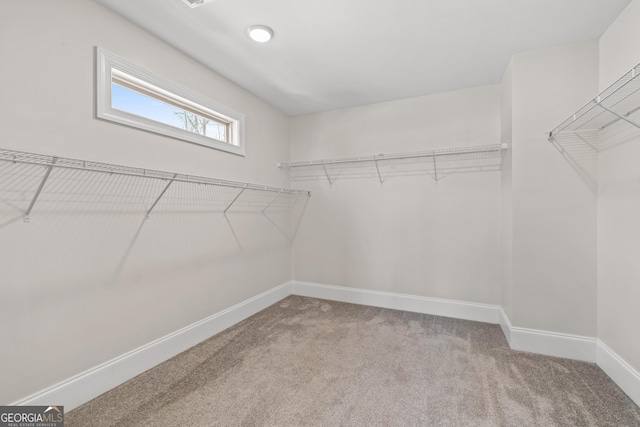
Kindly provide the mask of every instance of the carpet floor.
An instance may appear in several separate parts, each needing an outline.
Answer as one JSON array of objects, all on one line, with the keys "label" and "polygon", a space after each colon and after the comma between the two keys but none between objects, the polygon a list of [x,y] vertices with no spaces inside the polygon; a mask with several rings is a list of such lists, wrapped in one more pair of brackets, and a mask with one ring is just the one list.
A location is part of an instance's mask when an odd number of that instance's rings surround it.
[{"label": "carpet floor", "polygon": [[640,409],[594,364],[519,352],[510,350],[499,326],[455,319],[295,296],[291,296],[66,414],[66,427],[137,426],[598,426],[640,426]]}]

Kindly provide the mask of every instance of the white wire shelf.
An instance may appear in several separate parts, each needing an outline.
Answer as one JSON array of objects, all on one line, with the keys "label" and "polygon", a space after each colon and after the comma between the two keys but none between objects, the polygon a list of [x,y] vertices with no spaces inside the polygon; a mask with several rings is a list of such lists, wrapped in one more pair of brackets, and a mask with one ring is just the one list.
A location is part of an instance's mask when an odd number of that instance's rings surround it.
[{"label": "white wire shelf", "polygon": [[337,179],[346,178],[359,178],[376,177],[382,184],[388,177],[420,175],[431,175],[436,181],[446,175],[454,173],[492,171],[499,171],[501,166],[502,151],[507,148],[506,144],[496,144],[481,146],[443,149],[409,153],[387,154],[329,159],[278,163],[278,167],[286,173],[292,181],[315,180],[327,180],[330,185]]},{"label": "white wire shelf", "polygon": [[[310,196],[310,191],[162,171],[1,149],[0,151],[0,204],[22,212],[24,221],[29,222],[31,213],[35,206],[43,204],[59,211],[75,208],[103,212],[107,209],[120,212],[143,211],[148,216],[162,200],[163,209],[184,211],[185,206],[205,212],[221,212],[225,214],[232,209],[236,210],[240,207],[252,212],[264,212],[291,207],[293,197]],[[207,190],[215,188],[221,189],[214,191]]]},{"label": "white wire shelf", "polygon": [[629,125],[635,130],[640,129],[640,63],[623,76],[551,131],[548,136],[549,141],[561,144],[571,144],[575,142],[586,144],[596,151],[600,149],[604,131],[612,128],[614,124]]}]

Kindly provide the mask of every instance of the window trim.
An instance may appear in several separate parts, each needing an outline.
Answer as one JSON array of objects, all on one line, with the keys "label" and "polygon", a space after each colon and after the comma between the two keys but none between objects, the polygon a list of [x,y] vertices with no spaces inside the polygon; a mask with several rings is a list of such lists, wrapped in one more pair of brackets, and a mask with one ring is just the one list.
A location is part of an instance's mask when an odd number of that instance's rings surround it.
[{"label": "window trim", "polygon": [[[165,78],[145,70],[99,47],[96,47],[96,117],[102,119],[192,143],[242,156],[245,156],[244,131],[245,118],[243,114],[175,83]],[[198,105],[204,111],[210,110],[213,115],[229,122],[230,142],[221,141],[117,109],[112,108],[112,69],[118,70],[134,78],[150,84],[179,98],[186,104]]]}]

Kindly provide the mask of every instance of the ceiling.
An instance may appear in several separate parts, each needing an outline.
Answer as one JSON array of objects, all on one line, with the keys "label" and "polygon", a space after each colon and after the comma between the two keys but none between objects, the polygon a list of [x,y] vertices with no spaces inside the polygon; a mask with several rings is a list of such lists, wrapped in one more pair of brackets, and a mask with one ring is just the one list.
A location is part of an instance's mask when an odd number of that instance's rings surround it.
[{"label": "ceiling", "polygon": [[[182,0],[96,0],[289,115],[297,115],[454,90],[500,82],[511,56],[519,52],[598,38],[628,4],[630,0],[234,0],[215,0],[192,9]],[[265,45],[254,42],[247,35],[247,27],[255,24],[267,25],[275,31],[275,37]]]}]

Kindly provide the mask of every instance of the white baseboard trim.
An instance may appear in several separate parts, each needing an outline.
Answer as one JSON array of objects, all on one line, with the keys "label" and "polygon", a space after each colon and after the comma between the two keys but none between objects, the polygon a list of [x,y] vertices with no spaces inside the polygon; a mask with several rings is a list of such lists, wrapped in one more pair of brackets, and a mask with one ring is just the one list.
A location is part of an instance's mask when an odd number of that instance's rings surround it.
[{"label": "white baseboard trim", "polygon": [[508,343],[511,348],[511,331],[513,327],[507,315],[502,307],[500,307],[499,318],[499,324]]},{"label": "white baseboard trim", "polygon": [[510,347],[514,350],[523,351],[545,355],[577,360],[595,363],[595,359],[596,339],[588,337],[558,333],[513,327],[510,332]]},{"label": "white baseboard trim", "polygon": [[640,374],[624,360],[602,342],[593,338],[515,327],[511,323],[503,309],[498,306],[394,293],[295,281],[290,281],[177,331],[102,364],[46,389],[15,402],[10,405],[47,405],[53,403],[61,404],[69,411],[222,331],[272,305],[292,294],[302,296],[463,319],[500,325],[511,349],[596,363],[640,407]]},{"label": "white baseboard trim", "polygon": [[631,398],[640,407],[640,373],[637,371],[605,344],[598,339],[597,346],[597,355],[596,357],[598,366]]},{"label": "white baseboard trim", "polygon": [[55,403],[65,406],[65,411],[69,411],[182,352],[277,302],[291,294],[291,283],[281,285],[204,319],[111,360],[46,389],[11,404],[12,405],[47,405]]},{"label": "white baseboard trim", "polygon": [[594,338],[570,335],[513,327],[508,317],[501,307],[500,312],[500,324],[511,348],[517,350],[585,361],[595,363],[636,403],[640,407],[640,373],[601,341]]},{"label": "white baseboard trim", "polygon": [[640,374],[625,361],[603,343],[595,338],[518,327],[514,327],[502,307],[496,306],[394,293],[297,281],[290,281],[293,294],[302,296],[387,308],[490,323],[499,324],[511,349],[515,350],[594,363],[597,363],[600,367],[633,401],[640,406]]},{"label": "white baseboard trim", "polygon": [[596,360],[596,344],[597,340],[595,338],[538,330],[516,327],[512,326],[511,322],[502,308],[500,310],[500,325],[511,349],[545,355],[590,362],[594,363]]},{"label": "white baseboard trim", "polygon": [[495,324],[499,323],[499,306],[458,301],[379,291],[375,291],[355,288],[327,285],[297,281],[292,281],[292,293],[296,295],[330,300],[393,309],[449,317]]}]

